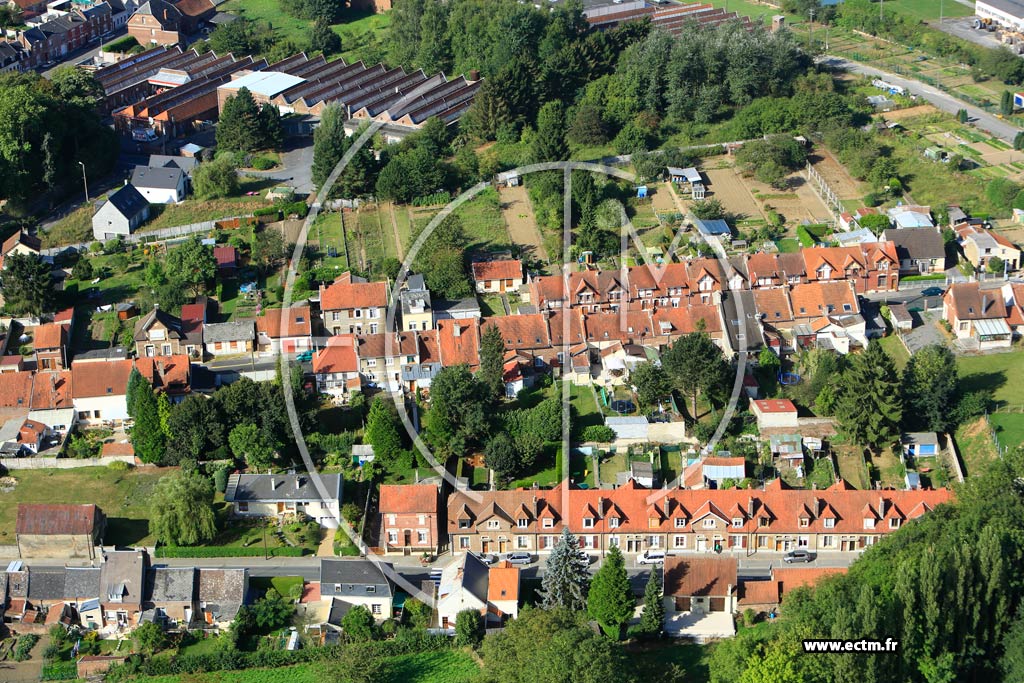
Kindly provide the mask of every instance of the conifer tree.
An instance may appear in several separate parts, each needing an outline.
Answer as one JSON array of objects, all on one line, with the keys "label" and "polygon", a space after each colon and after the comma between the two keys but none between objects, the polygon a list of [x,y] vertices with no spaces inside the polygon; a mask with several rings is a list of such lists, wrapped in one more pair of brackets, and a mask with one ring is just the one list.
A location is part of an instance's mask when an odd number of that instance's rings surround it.
[{"label": "conifer tree", "polygon": [[621,627],[632,617],[635,604],[635,598],[632,593],[622,554],[618,547],[612,546],[607,552],[604,562],[593,578],[588,595],[588,614],[599,623],[607,634],[617,636]]},{"label": "conifer tree", "polygon": [[835,413],[841,429],[854,443],[877,451],[897,437],[902,416],[902,403],[900,385],[894,363],[877,341],[872,341],[865,352],[854,355],[849,368],[842,378]]},{"label": "conifer tree", "polygon": [[580,550],[577,537],[570,532],[567,527],[563,527],[562,534],[548,559],[541,587],[542,606],[547,609],[562,607],[575,611],[586,609],[589,578],[587,571],[588,559],[585,553]]},{"label": "conifer tree", "polygon": [[664,605],[662,601],[662,583],[658,568],[653,567],[645,589],[644,598],[644,604],[640,619],[640,628],[643,633],[653,636],[662,634],[665,612]]},{"label": "conifer tree", "polygon": [[152,388],[144,379],[136,392],[134,403],[134,424],[131,430],[130,439],[137,456],[145,463],[159,463],[164,456],[165,442],[165,435],[162,429],[156,397]]}]

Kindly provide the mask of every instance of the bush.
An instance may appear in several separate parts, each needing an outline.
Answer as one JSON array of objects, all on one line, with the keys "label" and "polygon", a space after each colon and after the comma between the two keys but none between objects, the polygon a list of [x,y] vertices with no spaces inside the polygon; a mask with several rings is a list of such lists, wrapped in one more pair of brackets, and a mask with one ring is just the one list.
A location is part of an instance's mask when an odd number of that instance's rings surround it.
[{"label": "bush", "polygon": [[29,634],[18,637],[13,652],[13,659],[20,662],[29,659],[31,651],[39,641],[39,636],[34,634]]},{"label": "bush", "polygon": [[279,208],[282,214],[286,217],[294,214],[301,218],[305,218],[309,209],[308,205],[303,201],[295,201],[289,203],[281,204]]},{"label": "bush", "polygon": [[225,492],[229,476],[229,466],[221,466],[216,469],[214,473],[214,481],[217,492],[221,493]]},{"label": "bush", "polygon": [[264,207],[253,211],[253,217],[268,216],[275,216],[279,218],[281,213],[279,207]]},{"label": "bush", "polygon": [[269,170],[277,165],[275,161],[266,157],[257,157],[252,160],[252,168],[261,171]]},{"label": "bush", "polygon": [[138,42],[133,36],[126,36],[111,42],[103,46],[102,50],[106,52],[123,53],[129,52],[132,48],[140,46]]},{"label": "bush", "polygon": [[127,462],[118,460],[110,463],[107,466],[109,470],[119,472],[126,472],[132,468],[131,464]]},{"label": "bush", "polygon": [[412,206],[417,207],[438,205],[448,203],[451,197],[449,192],[441,192],[414,198],[411,202]]},{"label": "bush", "polygon": [[78,679],[76,662],[72,661],[58,661],[45,664],[41,673],[40,680],[45,681],[51,681],[74,680]]},{"label": "bush", "polygon": [[592,425],[585,428],[582,433],[582,437],[583,441],[591,441],[601,443],[607,443],[615,440],[616,434],[613,429],[604,425]]}]

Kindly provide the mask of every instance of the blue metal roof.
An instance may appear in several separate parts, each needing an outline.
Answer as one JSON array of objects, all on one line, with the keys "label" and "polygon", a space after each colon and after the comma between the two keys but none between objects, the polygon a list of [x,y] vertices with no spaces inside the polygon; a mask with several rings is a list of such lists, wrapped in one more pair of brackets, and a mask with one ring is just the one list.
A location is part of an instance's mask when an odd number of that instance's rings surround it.
[{"label": "blue metal roof", "polygon": [[694,218],[695,225],[699,232],[705,235],[715,236],[726,235],[731,235],[731,231],[726,221],[721,219],[703,220]]}]

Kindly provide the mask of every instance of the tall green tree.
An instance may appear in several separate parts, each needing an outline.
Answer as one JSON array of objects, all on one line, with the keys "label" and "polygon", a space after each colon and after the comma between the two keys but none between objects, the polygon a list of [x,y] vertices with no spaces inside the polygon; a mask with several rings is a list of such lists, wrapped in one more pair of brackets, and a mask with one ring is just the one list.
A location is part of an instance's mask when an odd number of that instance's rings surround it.
[{"label": "tall green tree", "polygon": [[848,369],[841,379],[835,413],[841,430],[854,443],[877,451],[894,440],[898,435],[903,412],[899,378],[892,360],[877,341],[872,340],[865,351],[854,356]]},{"label": "tall green tree", "polygon": [[671,393],[672,387],[671,379],[662,367],[650,362],[646,362],[637,366],[630,374],[630,382],[637,390],[637,397],[640,404],[645,407],[654,407]]},{"label": "tall green tree", "polygon": [[928,431],[944,431],[950,424],[952,412],[955,406],[958,381],[958,373],[956,359],[951,350],[943,345],[933,345],[920,350],[912,355],[904,369],[901,383],[907,420],[920,429]]},{"label": "tall green tree", "polygon": [[607,634],[618,638],[622,626],[632,618],[635,604],[635,599],[630,586],[623,555],[617,546],[611,546],[607,552],[603,563],[592,579],[587,598],[587,610],[589,615],[599,623]]},{"label": "tall green tree", "polygon": [[30,254],[12,253],[4,258],[4,268],[0,273],[0,289],[3,295],[5,311],[17,315],[27,314],[37,316],[53,310],[56,298],[56,291],[50,272],[51,268],[38,255]]},{"label": "tall green tree", "polygon": [[639,624],[641,632],[651,636],[656,636],[661,634],[664,627],[665,610],[662,597],[663,588],[660,573],[658,567],[653,567],[645,587],[644,601]]},{"label": "tall green tree", "polygon": [[212,248],[203,244],[198,236],[194,236],[169,251],[166,259],[167,271],[173,281],[189,288],[195,296],[199,295],[207,282],[211,281],[216,273],[216,261],[213,255]]},{"label": "tall green tree", "polygon": [[535,683],[539,681],[557,681],[563,683],[593,683],[632,680],[633,672],[625,660],[617,644],[591,630],[581,618],[581,610],[556,609],[538,609],[527,606],[520,613],[517,619],[510,621],[501,633],[485,638],[481,651],[484,664],[484,680],[508,683]]},{"label": "tall green tree", "polygon": [[248,468],[256,472],[269,469],[273,465],[275,453],[275,448],[273,444],[268,442],[258,426],[246,423],[235,426],[228,435],[228,442],[233,453],[236,457],[245,461]]},{"label": "tall green tree", "polygon": [[344,111],[338,103],[329,103],[322,112],[320,123],[314,131],[314,152],[312,168],[312,181],[318,188],[322,187],[331,172],[340,160],[348,146],[347,136],[344,129],[345,115]]},{"label": "tall green tree", "polygon": [[196,196],[205,199],[213,199],[238,195],[240,186],[237,167],[231,155],[223,155],[215,159],[201,163],[193,170],[193,186]]},{"label": "tall green tree", "polygon": [[134,419],[137,415],[136,411],[136,407],[140,393],[148,383],[138,370],[137,367],[133,367],[129,375],[126,387],[126,408],[128,415]]},{"label": "tall green tree", "polygon": [[484,623],[479,610],[466,609],[459,612],[456,617],[455,630],[455,642],[457,646],[463,646],[478,647],[482,641],[484,636]]},{"label": "tall green tree", "polygon": [[135,452],[141,461],[154,464],[161,463],[165,455],[165,435],[161,424],[156,396],[150,384],[144,381],[139,387],[134,402],[134,423],[130,432],[130,439]]},{"label": "tall green tree", "polygon": [[460,217],[454,215],[449,215],[439,223],[425,242],[414,263],[414,269],[424,274],[426,283],[430,291],[447,299],[459,299],[472,295],[472,288],[466,271],[464,251],[468,242]]},{"label": "tall green tree", "polygon": [[162,477],[153,492],[150,501],[150,532],[163,543],[179,546],[195,545],[211,539],[216,535],[215,513],[213,508],[214,488],[212,480],[194,471],[183,470]]},{"label": "tall green tree", "polygon": [[480,441],[488,433],[488,422],[485,410],[486,401],[481,386],[465,364],[442,369],[431,382],[431,403],[425,418],[426,432],[433,446],[449,454],[463,454],[469,446]]},{"label": "tall green tree", "polygon": [[480,358],[480,366],[477,376],[491,400],[497,400],[504,396],[503,366],[504,354],[504,343],[500,331],[497,326],[491,326],[481,335]]},{"label": "tall green tree", "polygon": [[280,148],[284,140],[284,128],[281,118],[280,111],[276,105],[270,104],[265,104],[259,109],[258,121],[261,146],[265,148],[270,148],[275,149]]},{"label": "tall green tree", "polygon": [[224,444],[224,432],[223,427],[211,400],[201,395],[191,394],[180,403],[173,406],[167,422],[168,437],[166,450],[168,464],[177,464],[185,460],[196,460]]},{"label": "tall green tree", "polygon": [[228,97],[221,110],[216,131],[217,146],[220,150],[249,152],[258,149],[262,146],[263,139],[259,108],[248,89],[242,86],[235,95]]},{"label": "tall green tree", "polygon": [[578,540],[565,525],[561,534],[546,563],[540,594],[542,598],[542,604],[545,609],[564,608],[573,611],[581,611],[587,608],[587,595],[590,579],[587,569],[589,562],[586,554],[580,549]]},{"label": "tall green tree", "polygon": [[363,642],[375,639],[377,632],[376,623],[369,609],[362,605],[355,605],[342,618],[340,623],[345,639],[350,642]]},{"label": "tall green tree", "polygon": [[486,466],[494,471],[499,478],[507,478],[519,471],[522,464],[516,444],[507,433],[502,432],[495,435],[488,441],[484,450]]},{"label": "tall green tree", "polygon": [[373,447],[375,456],[386,465],[394,461],[403,448],[402,425],[393,401],[379,393],[372,401],[366,419],[365,438]]},{"label": "tall green tree", "polygon": [[566,139],[566,114],[564,105],[558,101],[546,102],[541,108],[537,117],[537,128],[532,147],[533,162],[558,161],[567,159],[569,151]]},{"label": "tall green tree", "polygon": [[1000,105],[1000,111],[1003,116],[1008,116],[1012,115],[1014,110],[1013,95],[1010,91],[1003,91],[1001,96]]},{"label": "tall green tree", "polygon": [[697,397],[702,394],[708,396],[721,389],[729,371],[721,352],[705,332],[694,332],[680,337],[667,349],[662,358],[662,365],[677,388],[691,399],[691,418],[697,419]]},{"label": "tall green tree", "polygon": [[310,34],[310,46],[311,50],[320,52],[326,56],[329,56],[341,52],[342,48],[342,42],[340,36],[332,30],[329,22],[323,19],[317,19]]}]

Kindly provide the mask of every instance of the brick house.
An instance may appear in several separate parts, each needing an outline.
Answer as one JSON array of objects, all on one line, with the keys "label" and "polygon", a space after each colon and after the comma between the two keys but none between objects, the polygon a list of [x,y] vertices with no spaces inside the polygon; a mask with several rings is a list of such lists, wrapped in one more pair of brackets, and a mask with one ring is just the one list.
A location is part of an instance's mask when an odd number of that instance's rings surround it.
[{"label": "brick house", "polygon": [[97,505],[35,504],[18,504],[15,533],[20,557],[37,559],[46,558],[54,559],[59,558],[96,559],[96,546],[101,544],[106,525],[106,516]]},{"label": "brick house", "polygon": [[154,305],[153,311],[142,317],[135,325],[134,336],[137,357],[169,356],[185,353],[184,345],[187,335],[183,332],[181,319]]},{"label": "brick house", "polygon": [[320,286],[320,304],[324,326],[331,335],[348,334],[375,334],[384,330],[385,317],[388,304],[388,287],[386,282],[371,282],[347,272],[341,275],[330,284]]},{"label": "brick house", "polygon": [[943,297],[943,316],[960,342],[981,350],[1010,347],[1012,343],[1012,331],[1008,322],[1008,313],[1003,293],[999,289],[982,290],[978,282],[952,284]]},{"label": "brick house", "polygon": [[182,12],[172,3],[162,0],[149,0],[140,6],[128,20],[128,34],[136,39],[140,45],[146,46],[155,44],[160,46],[175,45],[183,42],[184,33],[182,29],[183,21]]},{"label": "brick house", "polygon": [[69,326],[58,323],[48,323],[36,327],[33,333],[33,346],[37,370],[52,370],[61,371],[69,368],[70,364],[68,356]]},{"label": "brick house", "polygon": [[435,553],[440,545],[439,528],[439,490],[435,484],[416,484],[412,485],[380,485],[380,501],[378,506],[380,517],[380,539],[379,544],[385,553],[402,553],[406,554],[426,552]]},{"label": "brick house", "polygon": [[104,2],[85,9],[74,9],[67,13],[25,30],[17,32],[15,39],[29,55],[22,63],[23,68],[35,67],[50,62],[63,61],[67,56],[113,29],[111,6]]}]

